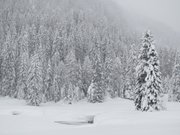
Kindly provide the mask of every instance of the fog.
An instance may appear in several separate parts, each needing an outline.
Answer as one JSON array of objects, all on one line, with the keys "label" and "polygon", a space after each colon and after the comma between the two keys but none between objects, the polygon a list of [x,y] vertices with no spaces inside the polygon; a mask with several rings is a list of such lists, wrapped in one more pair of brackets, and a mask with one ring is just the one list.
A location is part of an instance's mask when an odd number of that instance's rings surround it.
[{"label": "fog", "polygon": [[179,32],[180,32],[180,26],[179,28],[180,20],[180,10],[179,5],[180,7],[180,1],[178,0],[114,0],[117,2],[125,9],[131,13],[135,13],[139,15],[147,17],[161,23],[163,23],[168,26],[172,28],[174,31]]}]

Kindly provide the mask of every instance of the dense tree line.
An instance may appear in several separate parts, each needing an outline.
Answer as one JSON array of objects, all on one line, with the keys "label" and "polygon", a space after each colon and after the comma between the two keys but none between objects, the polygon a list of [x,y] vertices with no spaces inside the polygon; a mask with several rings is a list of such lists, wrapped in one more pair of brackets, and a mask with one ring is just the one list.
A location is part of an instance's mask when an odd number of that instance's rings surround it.
[{"label": "dense tree line", "polygon": [[[135,68],[139,51],[139,39],[136,33],[131,33],[126,24],[120,11],[110,10],[117,5],[108,6],[108,1],[94,0],[51,0],[2,0],[0,3],[0,95],[13,97],[26,100],[29,105],[38,105],[43,102],[53,101],[57,102],[63,100],[69,103],[86,98],[91,102],[103,102],[106,96],[128,98],[133,99],[136,82]],[[165,48],[158,49],[160,61],[160,69],[162,72],[163,93],[170,93],[172,100],[179,100],[179,83],[180,77],[179,73],[180,55],[176,50]],[[172,83],[166,83],[168,80],[172,80]]]}]

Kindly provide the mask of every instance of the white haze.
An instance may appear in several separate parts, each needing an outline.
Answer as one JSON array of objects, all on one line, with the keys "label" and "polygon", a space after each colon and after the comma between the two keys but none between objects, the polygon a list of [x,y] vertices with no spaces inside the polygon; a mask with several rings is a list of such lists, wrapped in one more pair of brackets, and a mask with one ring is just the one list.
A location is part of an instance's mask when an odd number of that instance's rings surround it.
[{"label": "white haze", "polygon": [[124,8],[130,12],[134,13],[134,12],[140,15],[145,16],[149,18],[164,24],[170,27],[175,31],[180,32],[180,25],[179,27],[180,21],[180,10],[179,5],[180,7],[180,1],[178,0],[114,0],[117,2]]}]

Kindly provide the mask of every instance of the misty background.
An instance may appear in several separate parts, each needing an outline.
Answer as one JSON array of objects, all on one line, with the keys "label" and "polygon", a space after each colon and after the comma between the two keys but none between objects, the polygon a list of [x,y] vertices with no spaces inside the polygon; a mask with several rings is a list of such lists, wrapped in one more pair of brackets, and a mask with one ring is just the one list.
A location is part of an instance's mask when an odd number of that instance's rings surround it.
[{"label": "misty background", "polygon": [[150,19],[155,20],[166,25],[170,27],[175,31],[180,32],[180,26],[179,28],[180,20],[180,8],[179,10],[180,1],[178,0],[150,0],[152,1],[146,0],[114,0],[117,2],[126,10],[133,14],[135,12],[139,14],[141,16],[147,17]]},{"label": "misty background", "polygon": [[179,10],[180,1],[178,0],[150,0],[152,1],[144,0],[114,0],[119,6],[122,10],[129,25],[130,24],[137,31],[142,32],[146,30],[147,29],[151,29],[155,35],[157,44],[160,44],[160,46],[167,47],[180,48],[180,26],[179,28],[180,20],[180,8]]}]

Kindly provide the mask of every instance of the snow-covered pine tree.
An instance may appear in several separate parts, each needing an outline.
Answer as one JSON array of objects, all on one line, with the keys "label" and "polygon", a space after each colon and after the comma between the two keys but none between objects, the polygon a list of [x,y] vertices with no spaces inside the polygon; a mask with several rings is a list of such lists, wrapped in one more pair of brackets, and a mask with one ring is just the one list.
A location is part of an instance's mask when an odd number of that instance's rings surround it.
[{"label": "snow-covered pine tree", "polygon": [[80,87],[82,90],[86,98],[87,95],[88,89],[88,88],[90,85],[92,80],[93,74],[92,63],[90,59],[89,60],[89,56],[86,56],[82,67],[81,82],[82,83]]},{"label": "snow-covered pine tree", "polygon": [[139,57],[138,65],[136,71],[137,69],[137,82],[135,100],[135,106],[137,110],[147,111],[152,110],[158,110],[160,109],[159,104],[160,95],[162,91],[161,88],[161,74],[159,70],[159,64],[158,55],[155,49],[153,38],[153,37],[150,31],[148,30],[144,35],[142,39],[142,46],[141,51]]},{"label": "snow-covered pine tree", "polygon": [[87,97],[89,98],[88,100],[93,103],[99,102],[97,103],[99,103],[103,102],[104,98],[104,92],[102,80],[102,75],[101,73],[103,72],[99,71],[103,68],[102,67],[100,63],[97,63],[96,67],[97,66],[94,72],[93,80],[90,86],[89,87],[91,87],[91,91],[90,88],[88,90],[88,95],[92,95]]},{"label": "snow-covered pine tree", "polygon": [[66,78],[67,88],[69,88],[65,90],[67,90],[66,92],[65,99],[68,101],[72,101],[73,99],[74,93],[74,89],[78,82],[78,79],[77,79],[79,75],[78,70],[78,64],[75,62],[77,62],[75,57],[75,53],[73,49],[71,50],[70,51],[66,57],[65,62],[66,60]]},{"label": "snow-covered pine tree", "polygon": [[127,73],[125,89],[125,98],[132,99],[134,99],[134,89],[136,82],[136,69],[135,69],[137,65],[137,58],[138,54],[137,56],[138,53],[137,48],[138,48],[135,44],[131,44],[133,45],[130,45],[129,52],[129,57],[127,59]]},{"label": "snow-covered pine tree", "polygon": [[104,38],[103,44],[106,44],[104,45],[103,45],[101,54],[101,58],[103,63],[101,64],[103,64],[102,75],[103,73],[102,80],[104,92],[103,92],[107,98],[107,96],[113,97],[115,96],[114,93],[114,75],[115,67],[114,69],[115,64],[114,62],[116,58],[116,55],[114,51],[113,52],[113,47],[109,40],[109,36],[106,34],[105,33]]},{"label": "snow-covered pine tree", "polygon": [[37,47],[37,42],[38,44],[37,40],[37,36],[38,38],[37,33],[36,26],[33,24],[29,29],[28,34],[29,32],[28,39],[29,39],[28,44],[28,50],[30,58],[32,56],[33,56]]},{"label": "snow-covered pine tree", "polygon": [[62,94],[63,92],[61,90],[64,85],[65,85],[65,81],[66,69],[64,62],[59,60],[59,55],[58,50],[53,57],[53,62],[55,66],[54,69],[53,85],[52,86],[54,101],[57,102],[61,100],[62,98]]},{"label": "snow-covered pine tree", "polygon": [[44,82],[45,87],[44,85],[45,91],[44,89],[45,94],[44,92],[45,96],[45,101],[52,101],[53,100],[52,93],[53,95],[52,90],[52,86],[53,72],[52,67],[50,61],[51,60],[49,60],[46,66],[46,74]]},{"label": "snow-covered pine tree", "polygon": [[40,105],[42,96],[42,67],[39,55],[37,52],[31,57],[31,63],[28,73],[28,81],[27,79],[28,85],[27,102],[29,105],[38,106]]},{"label": "snow-covered pine tree", "polygon": [[3,61],[3,57],[1,53],[0,54],[0,94],[1,96],[2,89],[2,85],[3,73],[3,69],[2,65]]},{"label": "snow-covered pine tree", "polygon": [[173,87],[172,91],[173,97],[173,101],[180,101],[180,53],[177,53],[175,64],[173,72],[172,80],[173,82]]},{"label": "snow-covered pine tree", "polygon": [[93,54],[91,54],[92,56],[91,57],[93,61],[93,77],[92,84],[88,87],[91,87],[93,84],[93,90],[89,90],[88,88],[88,95],[94,95],[92,96],[87,96],[90,97],[89,101],[93,103],[99,102],[100,103],[104,101],[104,97],[103,80],[103,64],[101,60],[101,56],[100,47],[99,48],[98,43],[95,43],[95,45],[91,52]]},{"label": "snow-covered pine tree", "polygon": [[18,42],[20,41],[14,41],[15,49],[14,48],[15,52],[14,59],[14,64],[13,66],[15,75],[14,76],[13,90],[14,92],[12,93],[14,93],[13,97],[16,98],[18,97],[18,93],[19,89],[18,89],[20,82],[21,72],[20,74],[21,70],[21,46]]},{"label": "snow-covered pine tree", "polygon": [[94,92],[96,89],[95,83],[91,82],[90,86],[88,87],[87,96],[88,101],[93,103],[94,101],[95,103],[94,98]]},{"label": "snow-covered pine tree", "polygon": [[15,74],[14,67],[13,69],[14,63],[14,52],[12,46],[13,48],[12,43],[12,39],[10,31],[9,30],[6,36],[6,39],[3,45],[4,45],[3,54],[4,59],[3,57],[2,68],[3,72],[2,85],[2,90],[0,94],[4,96],[12,96],[10,97],[14,96],[15,92],[14,94],[13,86]]},{"label": "snow-covered pine tree", "polygon": [[20,36],[20,40],[19,43],[21,47],[20,60],[21,61],[20,64],[20,75],[18,85],[18,98],[21,99],[27,99],[27,83],[28,71],[30,63],[29,55],[28,50],[28,37],[27,28],[23,28]]},{"label": "snow-covered pine tree", "polygon": [[173,78],[168,76],[163,78],[162,79],[162,83],[163,93],[169,94],[168,95],[168,99],[169,101],[173,101]]},{"label": "snow-covered pine tree", "polygon": [[56,102],[60,101],[61,97],[61,93],[60,88],[58,83],[58,79],[56,75],[53,81],[53,87],[52,85],[53,89],[52,87],[53,90],[54,102]]},{"label": "snow-covered pine tree", "polygon": [[18,83],[18,90],[17,97],[20,99],[26,99],[27,97],[27,79],[28,75],[29,63],[29,56],[27,51],[25,51],[25,52],[21,54],[20,61],[21,59],[20,70],[20,77]]},{"label": "snow-covered pine tree", "polygon": [[117,97],[115,96],[121,97],[121,92],[123,81],[123,79],[121,78],[123,78],[121,73],[122,71],[122,66],[121,59],[118,57],[117,56],[114,60],[113,65],[113,85],[114,91],[113,89],[112,97]]}]

